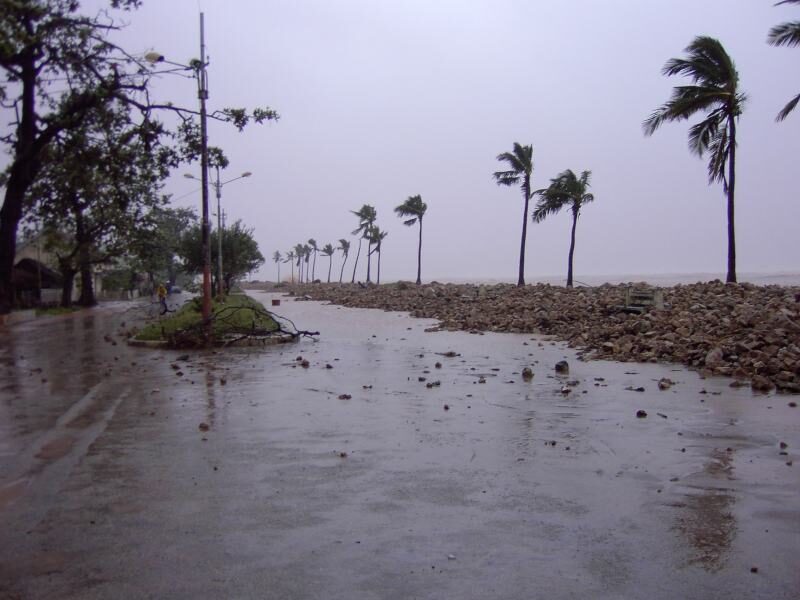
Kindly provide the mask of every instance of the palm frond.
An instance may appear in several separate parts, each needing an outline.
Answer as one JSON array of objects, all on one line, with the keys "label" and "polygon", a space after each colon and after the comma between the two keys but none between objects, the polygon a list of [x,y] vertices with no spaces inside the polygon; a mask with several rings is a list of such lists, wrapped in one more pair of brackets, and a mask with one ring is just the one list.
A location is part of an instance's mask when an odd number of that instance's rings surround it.
[{"label": "palm frond", "polygon": [[415,217],[416,218],[412,218],[405,221],[402,223],[406,226],[410,226],[414,225],[417,221],[417,218]]},{"label": "palm frond", "polygon": [[712,140],[717,134],[720,128],[724,123],[724,117],[719,109],[710,114],[707,118],[691,127],[689,131],[688,143],[691,151],[701,157],[708,148]]},{"label": "palm frond", "polygon": [[767,40],[768,44],[778,47],[783,46],[795,46],[800,45],[800,21],[792,21],[779,24],[770,29]]},{"label": "palm frond", "polygon": [[800,93],[788,102],[778,114],[776,118],[777,122],[783,121],[795,108],[800,100]]},{"label": "palm frond", "polygon": [[707,168],[709,179],[709,183],[718,182],[722,182],[724,192],[727,193],[728,187],[728,183],[725,170],[730,153],[730,147],[727,127],[719,130],[710,140],[708,148],[711,156]]},{"label": "palm frond", "polygon": [[521,173],[514,171],[498,171],[493,174],[493,178],[494,178],[498,185],[503,185],[510,186],[515,185],[520,182],[521,177]]},{"label": "palm frond", "polygon": [[557,195],[549,195],[545,193],[541,196],[539,201],[532,212],[532,218],[534,222],[539,223],[549,216],[558,213],[567,204],[567,200],[563,196]]}]

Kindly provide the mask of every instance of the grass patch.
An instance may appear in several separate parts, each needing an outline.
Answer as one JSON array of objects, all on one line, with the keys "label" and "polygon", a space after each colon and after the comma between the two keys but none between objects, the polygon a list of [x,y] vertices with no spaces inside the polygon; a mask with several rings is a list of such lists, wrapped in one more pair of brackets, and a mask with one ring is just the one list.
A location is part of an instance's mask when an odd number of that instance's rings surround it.
[{"label": "grass patch", "polygon": [[64,307],[58,306],[58,307],[36,308],[36,316],[55,316],[72,313],[82,309],[75,307]]},{"label": "grass patch", "polygon": [[[249,331],[270,332],[279,330],[278,323],[270,316],[262,304],[243,294],[228,295],[224,303],[212,301],[212,330],[214,338],[218,340],[228,336],[244,334]],[[186,333],[195,331],[200,335],[202,323],[202,298],[197,297],[187,302],[174,314],[146,326],[134,338],[143,341],[167,341],[172,342]]]}]

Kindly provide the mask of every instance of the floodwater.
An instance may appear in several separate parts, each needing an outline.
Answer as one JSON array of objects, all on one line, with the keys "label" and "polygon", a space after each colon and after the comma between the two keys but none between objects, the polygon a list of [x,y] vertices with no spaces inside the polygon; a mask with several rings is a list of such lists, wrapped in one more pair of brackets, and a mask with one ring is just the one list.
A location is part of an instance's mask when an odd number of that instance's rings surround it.
[{"label": "floodwater", "polygon": [[[483,598],[797,598],[800,593],[800,411],[788,405],[798,397],[760,394],[674,366],[579,361],[564,345],[528,335],[425,332],[435,322],[382,311],[343,308],[285,298],[274,310],[307,330],[320,330],[320,338],[287,345],[190,353],[127,347],[119,336],[120,322],[133,323],[138,309],[119,302],[92,311],[33,321],[0,331],[0,598],[319,598],[332,599]],[[554,364],[567,359],[570,375],[556,377]],[[676,383],[662,392],[655,383],[664,376]],[[528,365],[536,375],[527,383],[519,373]],[[268,305],[274,294],[253,293]]]}]

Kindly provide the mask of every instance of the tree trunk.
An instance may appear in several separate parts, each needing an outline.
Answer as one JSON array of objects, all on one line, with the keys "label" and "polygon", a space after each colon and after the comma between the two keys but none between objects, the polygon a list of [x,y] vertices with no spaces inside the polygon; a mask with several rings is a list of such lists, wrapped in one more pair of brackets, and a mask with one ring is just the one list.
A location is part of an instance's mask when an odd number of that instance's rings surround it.
[{"label": "tree trunk", "polygon": [[529,191],[530,185],[530,180],[528,176],[526,176],[523,186],[523,192],[525,197],[523,223],[521,239],[519,265],[519,270],[517,286],[525,286],[524,273],[525,251],[526,242],[528,211],[530,195]]},{"label": "tree trunk", "polygon": [[421,257],[422,235],[422,215],[419,218],[419,230],[418,253],[418,266],[416,282],[417,286],[421,284]]},{"label": "tree trunk", "polygon": [[291,269],[291,283],[294,284],[294,262],[292,261],[290,265]]},{"label": "tree trunk", "polygon": [[74,278],[77,271],[71,265],[68,259],[64,259],[60,257],[58,258],[59,266],[59,270],[62,276],[62,290],[60,306],[64,308],[70,308],[72,305],[72,294],[74,282]]},{"label": "tree trunk", "polygon": [[90,307],[97,305],[97,301],[95,296],[93,282],[93,276],[90,252],[90,247],[88,242],[82,242],[79,252],[79,265],[81,280],[81,293],[78,302],[79,306]]},{"label": "tree trunk", "polygon": [[367,271],[366,282],[369,283],[371,282],[371,246],[372,246],[371,242],[368,242],[368,260]]},{"label": "tree trunk", "polygon": [[377,285],[380,285],[380,280],[381,260],[381,252],[379,249],[378,251],[377,273]]},{"label": "tree trunk", "polygon": [[362,243],[362,238],[359,238],[359,244],[355,261],[351,283],[354,283],[355,281],[356,272]]},{"label": "tree trunk", "polygon": [[347,254],[345,254],[343,258],[344,258],[341,268],[340,272],[340,276],[339,283],[342,283],[343,275],[343,273],[347,258]]},{"label": "tree trunk", "polygon": [[332,266],[332,255],[330,255],[329,258],[329,268],[327,280],[327,283],[330,283],[330,277]]},{"label": "tree trunk", "polygon": [[15,145],[3,205],[0,209],[0,315],[9,313],[15,301],[15,292],[12,279],[16,249],[17,229],[22,216],[22,210],[25,194],[33,181],[41,166],[35,145],[37,132],[36,127],[35,95],[37,74],[35,68],[36,50],[32,45],[22,50],[21,57],[23,64],[19,81],[22,86],[22,101],[19,107],[20,121],[16,131],[17,140]]},{"label": "tree trunk", "polygon": [[727,197],[728,243],[728,259],[726,283],[737,283],[736,266],[735,221],[734,208],[735,172],[736,132],[735,116],[729,116],[730,142],[729,171]]},{"label": "tree trunk", "polygon": [[312,283],[316,279],[315,276],[315,269],[317,250],[316,252],[316,248],[313,253],[312,275],[312,279],[311,277]]},{"label": "tree trunk", "polygon": [[576,235],[576,226],[578,218],[578,212],[573,210],[573,219],[571,231],[571,239],[568,260],[568,270],[566,287],[571,288],[573,287],[573,260]]}]

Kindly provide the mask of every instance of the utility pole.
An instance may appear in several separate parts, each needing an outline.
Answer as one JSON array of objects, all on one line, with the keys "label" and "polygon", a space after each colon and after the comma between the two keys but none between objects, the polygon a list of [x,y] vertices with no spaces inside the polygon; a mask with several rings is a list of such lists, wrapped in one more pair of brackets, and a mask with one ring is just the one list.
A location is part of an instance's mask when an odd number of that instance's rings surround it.
[{"label": "utility pole", "polygon": [[198,82],[198,96],[200,103],[201,146],[202,213],[202,243],[203,265],[203,292],[202,315],[206,330],[207,342],[211,341],[211,283],[210,266],[211,262],[210,241],[208,178],[208,143],[206,101],[209,97],[207,82],[204,30],[204,14],[200,12],[200,63],[197,68]]}]

